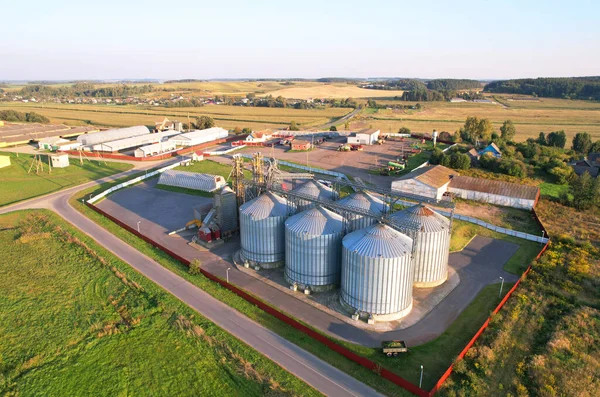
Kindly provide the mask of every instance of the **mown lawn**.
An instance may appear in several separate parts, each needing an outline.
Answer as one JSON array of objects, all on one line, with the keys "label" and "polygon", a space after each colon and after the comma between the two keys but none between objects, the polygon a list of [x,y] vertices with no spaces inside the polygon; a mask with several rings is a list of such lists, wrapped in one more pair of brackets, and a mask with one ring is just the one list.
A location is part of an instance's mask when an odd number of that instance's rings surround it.
[{"label": "mown lawn", "polygon": [[[71,199],[71,205],[127,243],[158,262],[170,270],[185,278],[220,300],[304,349],[387,395],[394,396],[410,396],[411,394],[383,379],[373,372],[362,367],[333,352],[302,333],[269,315],[241,298],[202,276],[193,276],[188,274],[187,267],[83,205],[79,200],[94,191],[98,192],[108,188],[110,184],[81,191]],[[418,384],[418,370],[421,363],[426,367],[423,386],[427,388],[432,387],[439,377],[489,315],[491,310],[497,305],[497,291],[497,286],[491,286],[484,289],[465,311],[459,317],[447,332],[438,338],[424,345],[413,348],[411,354],[398,361],[391,360],[381,354],[379,349],[372,349],[344,342],[339,342],[358,353],[377,360],[385,367]],[[520,265],[529,258],[526,256],[513,262]],[[471,232],[479,232],[479,229],[467,229]],[[487,228],[479,234],[484,234]],[[515,238],[515,242],[521,242]]]},{"label": "mown lawn", "polygon": [[316,391],[252,349],[201,316],[139,274],[48,210],[14,212],[0,217],[0,292],[0,395],[41,396],[72,396],[79,395],[102,396],[133,395],[211,396],[254,396],[273,395],[292,396],[319,395]]},{"label": "mown lawn", "polygon": [[46,154],[41,155],[45,170],[36,175],[35,166],[29,174],[28,172],[33,160],[33,155],[21,154],[17,157],[14,153],[0,152],[0,155],[10,155],[11,166],[0,169],[0,206],[9,204],[46,194],[125,171],[130,170],[133,166],[127,163],[90,161],[86,160],[81,165],[78,159],[70,158],[70,166],[65,168],[52,168],[51,173],[48,172],[48,158]]},{"label": "mown lawn", "polygon": [[[224,164],[210,160],[204,160],[195,162],[188,166],[181,166],[174,168],[175,170],[182,171],[201,173],[216,175],[220,175],[229,181],[229,177],[232,170],[232,166]],[[251,179],[251,172],[247,170],[244,170],[244,174],[246,178]]]}]

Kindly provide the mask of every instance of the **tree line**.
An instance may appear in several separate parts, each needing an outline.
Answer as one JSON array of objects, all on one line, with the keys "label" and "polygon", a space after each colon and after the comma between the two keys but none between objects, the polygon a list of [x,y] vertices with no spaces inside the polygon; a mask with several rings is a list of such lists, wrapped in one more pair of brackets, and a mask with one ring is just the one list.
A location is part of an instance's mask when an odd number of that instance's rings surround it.
[{"label": "tree line", "polygon": [[570,99],[579,99],[600,100],[600,76],[592,77],[549,78],[541,78],[517,79],[491,82],[485,86],[484,91],[495,93],[501,93],[531,95],[541,97],[548,97]]},{"label": "tree line", "polygon": [[39,123],[46,124],[50,122],[48,118],[42,115],[38,114],[34,112],[20,112],[12,110],[0,110],[0,120],[11,122],[22,122]]},{"label": "tree line", "polygon": [[115,86],[97,88],[92,84],[83,82],[79,82],[69,86],[64,86],[54,87],[46,85],[37,84],[27,85],[20,90],[18,94],[25,97],[31,96],[54,97],[74,96],[81,97],[125,97],[138,95],[155,91],[155,87],[151,85],[127,85],[123,84]]}]

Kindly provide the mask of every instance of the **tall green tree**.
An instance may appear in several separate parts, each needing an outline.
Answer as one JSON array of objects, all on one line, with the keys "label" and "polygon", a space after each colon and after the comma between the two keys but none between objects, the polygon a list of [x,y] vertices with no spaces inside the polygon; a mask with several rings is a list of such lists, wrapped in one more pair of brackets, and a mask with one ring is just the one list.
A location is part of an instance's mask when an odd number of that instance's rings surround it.
[{"label": "tall green tree", "polygon": [[502,140],[503,139],[507,141],[513,141],[514,137],[516,134],[516,129],[512,121],[510,120],[506,120],[500,128]]},{"label": "tall green tree", "polygon": [[592,142],[591,137],[587,132],[580,132],[582,133],[577,133],[573,139],[572,144],[572,149],[581,154],[586,155],[588,154],[592,146]]},{"label": "tall green tree", "polygon": [[543,146],[547,145],[547,140],[544,132],[540,132],[536,141],[539,145],[543,145]]},{"label": "tall green tree", "polygon": [[564,148],[566,144],[567,140],[566,133],[562,130],[558,131],[549,133],[546,139],[548,146],[551,146],[560,148]]},{"label": "tall green tree", "polygon": [[598,196],[600,193],[600,179],[595,180],[587,171],[582,176],[572,178],[571,185],[571,191],[573,195],[573,203],[574,207],[580,210],[588,209],[598,202]]},{"label": "tall green tree", "polygon": [[200,130],[214,127],[215,126],[215,122],[214,121],[211,117],[207,116],[201,116],[195,119],[197,120],[193,124],[195,128]]},{"label": "tall green tree", "polygon": [[590,149],[590,153],[600,153],[600,140],[598,140],[593,143]]}]

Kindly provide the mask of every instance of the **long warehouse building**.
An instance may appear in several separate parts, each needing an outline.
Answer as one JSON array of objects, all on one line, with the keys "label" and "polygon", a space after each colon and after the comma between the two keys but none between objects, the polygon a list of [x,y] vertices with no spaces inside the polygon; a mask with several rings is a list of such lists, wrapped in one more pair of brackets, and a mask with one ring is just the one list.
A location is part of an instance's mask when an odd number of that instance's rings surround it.
[{"label": "long warehouse building", "polygon": [[92,146],[92,151],[116,152],[127,149],[159,143],[172,136],[179,134],[177,131],[167,130],[162,132],[150,134],[150,133],[112,141],[96,144]]},{"label": "long warehouse building", "polygon": [[81,144],[83,146],[90,146],[106,142],[109,142],[141,135],[150,134],[150,130],[145,126],[136,126],[124,128],[114,129],[88,134],[80,135],[77,139]]},{"label": "long warehouse building", "polygon": [[209,129],[200,130],[196,130],[186,133],[178,135],[170,139],[170,141],[174,141],[177,146],[193,146],[208,142],[214,141],[219,139],[223,139],[228,137],[228,130],[218,127],[207,128]]}]

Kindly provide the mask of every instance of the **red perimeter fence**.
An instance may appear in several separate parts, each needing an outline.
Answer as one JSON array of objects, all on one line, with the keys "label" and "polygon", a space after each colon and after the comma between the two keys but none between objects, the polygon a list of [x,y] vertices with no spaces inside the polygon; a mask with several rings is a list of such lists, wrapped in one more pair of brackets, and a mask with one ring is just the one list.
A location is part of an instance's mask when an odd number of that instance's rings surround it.
[{"label": "red perimeter fence", "polygon": [[[353,352],[293,318],[253,296],[232,284],[201,268],[203,275],[258,307],[264,311],[307,335],[350,360],[370,370],[419,397],[432,397],[441,387],[446,380],[452,374],[453,362],[430,391],[426,391],[396,374],[382,367],[378,364]],[[163,251],[175,259],[189,267],[190,262],[174,252],[140,233],[135,229],[90,203],[85,203],[88,207],[155,247]],[[490,316],[458,355],[456,359],[462,359],[488,326],[491,320]],[[531,269],[531,263],[515,284],[507,293],[494,310],[493,314],[498,313]],[[542,229],[547,231],[533,210],[532,214]],[[549,240],[537,256],[536,260],[540,258],[549,245]]]}]

